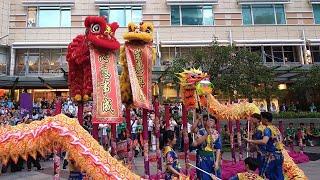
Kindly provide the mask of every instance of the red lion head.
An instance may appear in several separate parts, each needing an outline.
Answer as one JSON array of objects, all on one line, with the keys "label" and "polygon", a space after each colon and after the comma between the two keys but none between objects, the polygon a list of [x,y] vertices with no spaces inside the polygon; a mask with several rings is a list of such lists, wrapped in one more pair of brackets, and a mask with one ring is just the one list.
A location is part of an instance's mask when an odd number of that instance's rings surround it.
[{"label": "red lion head", "polygon": [[106,49],[115,50],[120,48],[120,44],[114,36],[115,36],[115,32],[119,26],[116,22],[110,23],[112,24],[107,24],[104,17],[90,16],[89,16],[85,19],[86,35],[87,41],[91,42],[96,48],[102,49]]}]

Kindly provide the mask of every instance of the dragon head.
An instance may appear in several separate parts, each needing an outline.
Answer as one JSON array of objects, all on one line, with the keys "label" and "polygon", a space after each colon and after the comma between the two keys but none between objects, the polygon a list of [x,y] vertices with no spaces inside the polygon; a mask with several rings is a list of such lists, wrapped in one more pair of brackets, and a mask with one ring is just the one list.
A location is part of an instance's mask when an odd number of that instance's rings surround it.
[{"label": "dragon head", "polygon": [[180,84],[184,86],[188,85],[192,85],[197,83],[204,79],[209,77],[207,73],[203,73],[201,70],[193,68],[189,69],[191,70],[186,70],[186,69],[182,72],[181,73],[177,73],[178,77],[180,81]]},{"label": "dragon head", "polygon": [[128,26],[128,32],[126,32],[123,36],[124,39],[130,41],[141,41],[147,43],[152,42],[153,40],[153,34],[154,28],[152,23],[148,22],[142,22],[138,25],[137,25],[133,23],[129,23]]},{"label": "dragon head", "polygon": [[89,16],[85,19],[86,35],[86,39],[90,42],[97,48],[102,49],[106,49],[115,50],[120,48],[120,44],[115,37],[115,33],[117,29],[120,26],[115,22],[114,22],[110,24],[106,23],[105,18],[103,17],[93,16]]}]

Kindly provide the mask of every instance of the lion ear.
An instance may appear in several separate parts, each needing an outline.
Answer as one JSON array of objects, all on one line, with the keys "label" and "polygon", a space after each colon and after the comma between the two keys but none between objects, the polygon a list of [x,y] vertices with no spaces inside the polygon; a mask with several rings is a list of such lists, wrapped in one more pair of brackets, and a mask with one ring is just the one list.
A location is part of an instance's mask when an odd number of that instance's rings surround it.
[{"label": "lion ear", "polygon": [[118,23],[116,22],[114,22],[110,24],[110,26],[112,30],[112,32],[115,32],[119,27]]},{"label": "lion ear", "polygon": [[128,32],[132,32],[135,31],[135,26],[137,26],[133,23],[131,21],[128,25]]}]

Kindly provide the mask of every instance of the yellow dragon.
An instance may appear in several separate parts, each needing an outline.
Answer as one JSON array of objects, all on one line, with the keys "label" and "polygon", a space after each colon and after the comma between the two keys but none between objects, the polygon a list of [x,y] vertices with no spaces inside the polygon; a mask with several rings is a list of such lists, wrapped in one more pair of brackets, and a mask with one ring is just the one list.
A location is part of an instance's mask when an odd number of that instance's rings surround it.
[{"label": "yellow dragon", "polygon": [[136,180],[141,179],[141,177],[132,172],[126,167],[114,158],[100,146],[98,142],[85,130],[81,126],[76,119],[71,119],[64,115],[61,114],[53,117],[48,117],[41,121],[35,121],[29,124],[20,124],[16,126],[10,126],[0,127],[0,159],[2,164],[7,164],[10,158],[16,163],[20,155],[26,161],[29,154],[30,155],[35,158],[38,152],[43,156],[52,152],[54,147],[59,147],[68,152],[70,157],[75,161],[77,167],[78,167],[89,176],[97,180],[107,179]]},{"label": "yellow dragon", "polygon": [[[177,74],[182,88],[182,95],[183,103],[189,105],[195,105],[192,107],[196,107],[196,101],[199,101],[200,106],[207,107],[209,112],[213,114],[217,117],[222,120],[237,120],[244,119],[250,116],[254,113],[260,113],[259,109],[255,104],[251,103],[240,103],[229,105],[224,105],[219,102],[211,93],[212,89],[203,87],[198,83],[209,76],[200,70],[191,68],[193,69],[188,70],[184,70],[183,72]],[[282,148],[282,153],[284,157],[283,169],[286,179],[295,180],[307,180],[308,178],[301,169],[297,166],[284,148]],[[276,135],[280,133],[278,129],[271,126],[272,134]],[[283,143],[280,145],[284,147]],[[199,96],[199,99],[196,97]]]}]

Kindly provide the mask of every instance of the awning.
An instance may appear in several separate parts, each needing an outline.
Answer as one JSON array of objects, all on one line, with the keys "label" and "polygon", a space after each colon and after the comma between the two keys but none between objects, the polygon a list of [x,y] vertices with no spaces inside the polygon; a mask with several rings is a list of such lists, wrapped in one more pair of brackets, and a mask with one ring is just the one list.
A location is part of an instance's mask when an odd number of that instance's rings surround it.
[{"label": "awning", "polygon": [[63,48],[67,48],[70,42],[16,42],[12,43],[12,48],[17,49],[23,49],[32,48],[53,49]]},{"label": "awning", "polygon": [[290,3],[290,0],[238,0],[238,4],[244,5],[251,4],[285,4]]},{"label": "awning", "polygon": [[75,0],[23,0],[22,3],[23,6],[43,6],[41,7],[46,6],[59,6],[57,7],[64,6],[74,6],[75,2]]},{"label": "awning", "polygon": [[1,88],[10,89],[14,87],[18,89],[25,88],[45,88],[52,89],[63,88],[67,88],[68,86],[66,78],[62,75],[58,75],[60,76],[45,77],[41,76],[0,76],[0,80]]},{"label": "awning", "polygon": [[312,4],[320,4],[320,0],[309,0],[309,3]]},{"label": "awning", "polygon": [[302,45],[304,44],[304,40],[300,39],[259,39],[255,40],[235,40],[233,41],[236,46],[291,46],[297,46]]},{"label": "awning", "polygon": [[[160,43],[161,47],[199,47],[210,46],[214,43],[213,42],[212,40],[207,40],[189,41],[177,41],[171,40],[165,41],[167,40],[161,40]],[[218,44],[227,45],[231,43],[227,40],[217,40]]]},{"label": "awning", "polygon": [[141,6],[145,5],[146,1],[147,0],[95,0],[95,5],[100,6],[121,6],[130,5]]},{"label": "awning", "polygon": [[209,5],[218,4],[218,0],[165,0],[167,1],[167,5]]}]

